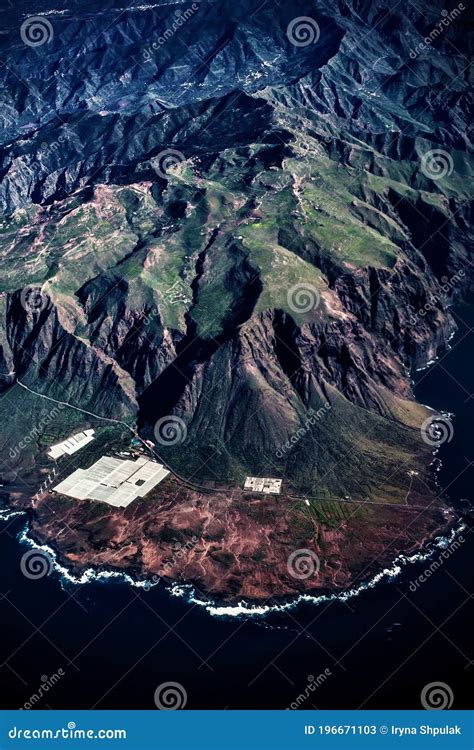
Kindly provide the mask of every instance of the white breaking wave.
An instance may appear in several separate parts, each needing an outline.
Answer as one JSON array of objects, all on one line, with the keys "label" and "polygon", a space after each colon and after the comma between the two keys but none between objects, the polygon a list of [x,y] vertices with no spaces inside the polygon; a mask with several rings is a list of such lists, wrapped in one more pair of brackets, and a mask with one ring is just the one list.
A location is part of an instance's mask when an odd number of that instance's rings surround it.
[{"label": "white breaking wave", "polygon": [[[439,536],[429,543],[430,549],[410,556],[400,555],[395,559],[390,567],[383,570],[368,581],[341,593],[317,595],[301,594],[291,601],[268,605],[251,604],[243,600],[234,605],[218,605],[209,600],[199,599],[192,585],[176,583],[165,587],[171,595],[185,599],[189,603],[204,607],[211,616],[222,617],[250,617],[263,616],[295,608],[302,603],[311,603],[316,605],[327,602],[338,601],[343,602],[377,586],[383,579],[390,581],[398,577],[406,565],[428,561],[437,549],[442,549],[450,545],[455,537],[467,528],[463,521],[453,528],[448,536]],[[134,587],[148,590],[158,585],[159,579],[137,581],[124,572],[106,570],[98,571],[88,567],[80,576],[74,575],[64,566],[58,562],[56,552],[46,544],[40,544],[28,536],[29,527],[27,523],[19,535],[19,541],[34,549],[39,550],[47,554],[51,561],[51,568],[60,576],[61,580],[77,585],[101,581],[113,580],[126,583]],[[17,516],[26,515],[23,511],[0,510],[0,521],[6,521]]]},{"label": "white breaking wave", "polygon": [[264,605],[252,605],[243,600],[234,605],[216,605],[208,601],[198,599],[192,586],[187,584],[174,584],[171,588],[171,593],[176,596],[184,597],[190,602],[204,607],[210,615],[219,617],[260,616],[295,608],[302,603],[318,604],[336,601],[343,602],[373,588],[385,579],[390,581],[398,577],[406,565],[429,560],[437,549],[442,549],[448,546],[455,538],[459,534],[466,529],[466,525],[462,521],[446,536],[436,537],[430,544],[432,549],[409,556],[399,555],[393,562],[391,567],[383,570],[368,581],[341,593],[324,595],[301,594],[294,600],[280,604]]},{"label": "white breaking wave", "polygon": [[6,509],[8,510],[0,510],[0,521],[7,521],[11,519],[12,518],[24,515],[24,511],[14,511],[10,510]]},{"label": "white breaking wave", "polygon": [[[97,571],[92,568],[87,568],[80,576],[74,575],[64,566],[57,561],[57,554],[52,548],[45,544],[40,544],[28,536],[28,523],[19,535],[19,540],[31,548],[44,552],[51,559],[52,569],[59,574],[60,578],[73,584],[80,585],[96,581],[101,581],[113,579],[121,582],[125,582],[136,588],[148,589],[158,584],[157,581],[137,581],[127,574],[122,572],[105,570],[101,571]],[[15,513],[12,515],[21,515],[21,513]],[[9,520],[1,518],[0,520]]]}]

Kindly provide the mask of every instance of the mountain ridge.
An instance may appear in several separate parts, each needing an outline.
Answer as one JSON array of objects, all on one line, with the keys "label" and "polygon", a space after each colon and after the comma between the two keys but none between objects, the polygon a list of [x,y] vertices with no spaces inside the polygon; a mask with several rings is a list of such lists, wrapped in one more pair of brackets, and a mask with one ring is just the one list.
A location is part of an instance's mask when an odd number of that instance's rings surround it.
[{"label": "mountain ridge", "polygon": [[[427,470],[433,445],[423,439],[423,427],[431,412],[413,399],[410,372],[444,353],[456,328],[449,306],[472,293],[469,223],[469,90],[463,58],[470,48],[457,15],[430,50],[415,55],[423,29],[445,17],[437,1],[423,11],[412,4],[402,12],[378,2],[336,3],[332,19],[323,0],[307,6],[304,2],[258,11],[254,2],[243,3],[235,20],[227,2],[204,2],[163,44],[156,41],[176,17],[171,8],[123,12],[94,39],[87,37],[88,22],[54,16],[52,42],[26,49],[18,40],[18,23],[1,42],[22,82],[3,68],[9,109],[3,140],[0,197],[5,212],[0,233],[1,275],[0,384],[10,403],[19,404],[17,378],[39,392],[136,426],[178,476],[201,485],[234,491],[248,474],[283,477],[287,502],[293,494],[357,500],[354,516],[376,537],[385,538],[387,513],[365,515],[360,502],[427,503],[427,525],[437,529],[452,522]],[[188,86],[169,61],[192,55],[196,46],[210,58]],[[314,518],[298,541],[321,549],[321,535],[331,537],[331,513]],[[26,402],[4,451],[39,418],[34,400]],[[42,451],[41,443],[17,456],[7,470],[29,472]],[[184,441],[157,438],[156,427],[164,418],[182,426]],[[287,552],[296,539],[288,518],[283,524],[278,549]],[[65,41],[78,67],[67,97]],[[162,53],[163,59],[137,63],[129,48]],[[249,562],[236,557],[240,575],[233,594],[244,591]],[[143,545],[133,564],[142,571],[149,538],[140,526]],[[23,75],[36,66],[36,76],[25,99]],[[190,513],[199,515],[199,497],[190,498]],[[64,505],[65,517],[77,524],[76,511]],[[389,518],[399,534],[404,520]],[[93,562],[94,544],[82,551]],[[241,547],[233,533],[226,543]],[[294,21],[304,24],[293,38]],[[172,504],[168,524],[179,509]],[[439,94],[451,103],[444,109]]]}]

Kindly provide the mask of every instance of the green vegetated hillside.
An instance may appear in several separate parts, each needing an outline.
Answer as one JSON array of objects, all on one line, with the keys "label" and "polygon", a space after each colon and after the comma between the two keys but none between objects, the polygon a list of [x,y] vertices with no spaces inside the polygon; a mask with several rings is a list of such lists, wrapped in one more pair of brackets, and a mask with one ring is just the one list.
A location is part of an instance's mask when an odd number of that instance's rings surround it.
[{"label": "green vegetated hillside", "polygon": [[[107,416],[127,416],[138,419],[149,436],[157,419],[175,413],[188,427],[185,443],[157,448],[175,470],[196,482],[241,483],[247,473],[283,476],[288,490],[310,492],[323,497],[370,497],[400,501],[409,483],[407,470],[416,464],[421,447],[418,428],[425,412],[409,401],[401,362],[390,342],[376,337],[361,325],[376,284],[393,283],[385,326],[393,326],[398,313],[397,293],[405,294],[393,269],[421,262],[412,246],[408,229],[393,209],[388,193],[396,189],[414,204],[424,201],[435,212],[448,217],[448,197],[414,189],[401,182],[403,166],[384,159],[384,175],[377,176],[358,165],[345,165],[331,158],[327,145],[307,137],[303,148],[295,134],[294,142],[278,146],[261,144],[183,161],[172,169],[165,184],[99,185],[51,206],[21,209],[2,226],[3,286],[10,293],[27,283],[42,290],[48,306],[38,316],[34,312],[24,337],[46,336],[46,318],[56,326],[51,338],[26,357],[16,354],[25,378],[45,392]],[[97,379],[88,376],[87,388],[77,386],[77,372],[69,371],[68,358],[82,358],[85,350],[97,369]],[[363,313],[346,302],[356,286]],[[66,380],[57,376],[57,368],[65,367]],[[423,296],[422,281],[414,292]],[[300,286],[307,294],[298,302]]]},{"label": "green vegetated hillside", "polygon": [[[455,327],[448,305],[470,285],[467,84],[461,57],[444,45],[464,49],[455,23],[430,57],[409,58],[421,22],[416,8],[394,9],[383,24],[371,4],[361,13],[336,2],[329,10],[322,1],[315,10],[322,40],[303,49],[291,44],[285,31],[291,19],[285,6],[256,17],[258,35],[247,24],[244,6],[221,13],[225,27],[238,15],[239,33],[229,27],[216,54],[215,25],[192,19],[181,37],[208,50],[210,63],[197,73],[170,42],[168,64],[128,65],[126,51],[153,35],[161,10],[146,29],[124,14],[109,31],[109,55],[93,75],[83,48],[74,50],[83,78],[70,82],[72,95],[65,98],[61,51],[49,48],[63,75],[51,77],[46,57],[36,58],[40,96],[28,101],[28,121],[15,93],[15,81],[4,73],[11,123],[5,142],[0,200],[6,212],[0,223],[0,386],[11,403],[19,403],[17,379],[44,394],[102,415],[137,424],[143,435],[154,440],[156,421],[170,416],[183,421],[184,442],[157,441],[158,452],[176,471],[195,482],[234,486],[251,473],[283,477],[288,491],[404,502],[413,481],[407,471],[424,471],[430,451],[420,437],[420,426],[429,413],[413,401],[409,373],[441,353]],[[20,72],[32,65],[28,49],[20,59],[14,46],[11,53]],[[432,151],[442,151],[438,167],[426,166],[426,156]],[[121,67],[120,84],[98,80]],[[65,119],[56,127],[47,114],[54,109]],[[17,441],[25,420],[21,418],[10,440]],[[421,477],[413,492],[428,493]],[[38,292],[35,307],[27,293],[30,287]],[[206,5],[201,12],[212,18],[214,10]],[[366,23],[374,25],[367,40]]]}]

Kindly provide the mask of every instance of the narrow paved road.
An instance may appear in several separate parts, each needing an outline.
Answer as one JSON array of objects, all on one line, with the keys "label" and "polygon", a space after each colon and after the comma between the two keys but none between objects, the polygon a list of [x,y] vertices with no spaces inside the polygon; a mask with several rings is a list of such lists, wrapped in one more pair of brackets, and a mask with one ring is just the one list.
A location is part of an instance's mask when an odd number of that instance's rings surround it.
[{"label": "narrow paved road", "polygon": [[[128,429],[135,438],[139,440],[146,449],[150,451],[159,462],[166,467],[175,478],[186,486],[194,490],[208,494],[214,493],[218,494],[231,491],[237,491],[247,495],[249,492],[239,487],[215,488],[210,488],[193,483],[176,473],[158,453],[155,449],[150,447],[141,437],[138,432],[124,421],[102,416],[76,406],[64,401],[58,400],[40,393],[22,383],[18,378],[15,382],[21,387],[34,395],[47,400],[70,408],[102,421],[106,421],[120,425]],[[323,502],[338,502],[353,505],[379,505],[383,507],[387,507],[400,508],[406,510],[425,510],[426,506],[414,505],[409,505],[366,500],[347,499],[338,497],[305,496],[291,495],[289,494],[285,496],[293,500],[317,500]]]},{"label": "narrow paved road", "polygon": [[200,491],[205,491],[209,492],[209,488],[205,488],[190,482],[175,472],[159,454],[154,448],[151,448],[135,429],[125,422],[121,420],[105,417],[81,408],[64,401],[59,400],[40,393],[22,383],[18,378],[16,382],[19,386],[36,396],[45,399],[54,403],[68,407],[99,420],[105,421],[119,425],[128,429],[133,436],[141,442],[144,447],[154,455],[159,461],[163,465],[167,468],[174,477],[192,489]]}]

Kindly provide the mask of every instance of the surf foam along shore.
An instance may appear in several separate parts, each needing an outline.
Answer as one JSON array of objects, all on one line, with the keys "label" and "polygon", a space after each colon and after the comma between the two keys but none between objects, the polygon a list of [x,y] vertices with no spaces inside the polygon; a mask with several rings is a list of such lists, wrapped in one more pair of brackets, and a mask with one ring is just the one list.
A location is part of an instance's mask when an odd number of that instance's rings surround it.
[{"label": "surf foam along shore", "polygon": [[[242,600],[234,605],[220,605],[209,600],[200,599],[192,585],[176,583],[164,587],[173,596],[184,599],[189,603],[204,607],[209,615],[216,617],[252,617],[263,616],[296,608],[299,604],[308,603],[315,605],[337,601],[343,602],[374,588],[383,581],[389,582],[400,576],[407,565],[426,562],[440,549],[445,549],[468,527],[461,519],[448,535],[438,536],[426,544],[426,550],[409,556],[402,554],[396,557],[390,567],[384,569],[367,581],[357,586],[339,593],[316,595],[302,594],[292,600],[269,604],[253,604]],[[58,562],[56,550],[45,544],[40,544],[28,535],[29,525],[27,521],[24,527],[18,536],[20,542],[48,557],[52,570],[58,575],[61,582],[66,582],[76,585],[83,585],[88,583],[113,581],[127,584],[144,590],[148,590],[158,585],[161,579],[157,578],[138,580],[123,572],[107,570],[98,571],[91,568],[86,569],[79,577]],[[23,511],[7,511],[0,511],[0,523],[27,514]]]},{"label": "surf foam along shore", "polygon": [[[79,585],[100,581],[114,580],[118,582],[123,582],[137,588],[141,588],[147,590],[153,586],[157,585],[158,581],[151,581],[147,580],[141,581],[136,580],[126,573],[117,571],[112,571],[108,570],[98,571],[91,568],[86,569],[80,576],[74,575],[64,566],[58,562],[55,550],[48,545],[38,543],[28,535],[29,527],[28,521],[18,536],[18,540],[30,548],[38,551],[48,558],[52,570],[57,573],[61,581],[66,581],[72,584]],[[5,522],[11,520],[12,518],[26,515],[26,511],[0,511],[0,522]]]},{"label": "surf foam along shore", "polygon": [[366,582],[340,593],[318,595],[304,594],[299,595],[296,599],[278,604],[260,605],[253,605],[243,600],[234,605],[219,605],[198,598],[192,586],[188,584],[175,584],[169,589],[174,596],[186,598],[188,602],[204,607],[210,615],[221,617],[236,617],[263,616],[292,609],[303,603],[319,604],[337,601],[343,602],[359,595],[365,591],[372,589],[383,581],[392,581],[399,576],[407,565],[425,562],[431,559],[437,550],[446,548],[467,528],[465,522],[461,521],[452,529],[448,536],[438,536],[428,543],[425,552],[420,552],[410,556],[401,554],[395,559],[390,567],[383,570]]}]

